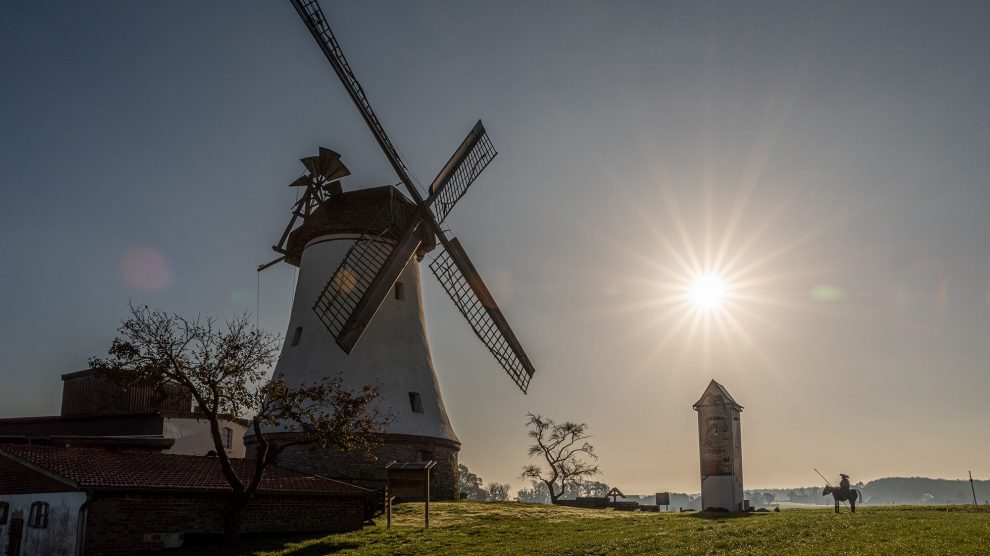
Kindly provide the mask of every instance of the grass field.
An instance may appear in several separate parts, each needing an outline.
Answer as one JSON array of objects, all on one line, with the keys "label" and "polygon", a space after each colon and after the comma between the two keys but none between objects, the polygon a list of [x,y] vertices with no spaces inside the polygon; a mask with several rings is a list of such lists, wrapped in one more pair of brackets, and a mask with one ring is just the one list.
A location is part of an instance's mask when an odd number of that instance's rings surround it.
[{"label": "grass field", "polygon": [[170,554],[203,555],[227,555],[240,554],[313,556],[327,554],[550,554],[573,555],[642,554],[706,555],[711,554],[797,554],[857,554],[880,555],[911,554],[990,554],[990,510],[962,507],[923,507],[913,506],[860,508],[856,514],[834,514],[831,509],[795,509],[774,513],[758,513],[728,518],[724,514],[619,512],[611,510],[593,510],[515,503],[448,502],[431,504],[431,529],[422,530],[422,504],[397,505],[392,530],[385,529],[384,520],[357,532],[313,538],[244,539],[239,548],[215,545],[184,549]]}]

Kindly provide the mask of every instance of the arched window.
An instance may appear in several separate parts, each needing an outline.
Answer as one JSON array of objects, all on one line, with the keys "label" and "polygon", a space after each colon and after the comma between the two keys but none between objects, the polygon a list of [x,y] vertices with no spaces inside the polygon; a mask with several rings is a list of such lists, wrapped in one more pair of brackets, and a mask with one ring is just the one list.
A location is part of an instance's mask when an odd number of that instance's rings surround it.
[{"label": "arched window", "polygon": [[29,527],[43,529],[48,527],[48,516],[49,504],[46,502],[34,502],[31,504],[28,525]]},{"label": "arched window", "polygon": [[0,525],[6,524],[8,520],[9,508],[9,503],[5,502],[0,502]]}]

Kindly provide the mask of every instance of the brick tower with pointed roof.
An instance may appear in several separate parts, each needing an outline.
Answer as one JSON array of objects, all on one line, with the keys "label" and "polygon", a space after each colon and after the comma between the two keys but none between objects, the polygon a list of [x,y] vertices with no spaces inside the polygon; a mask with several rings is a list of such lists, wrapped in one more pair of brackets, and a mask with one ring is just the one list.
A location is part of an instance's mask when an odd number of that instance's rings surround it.
[{"label": "brick tower with pointed roof", "polygon": [[712,379],[703,395],[693,406],[698,415],[701,474],[702,509],[713,508],[739,512],[745,509],[743,485],[741,439],[740,416],[743,407],[736,402],[722,385]]}]

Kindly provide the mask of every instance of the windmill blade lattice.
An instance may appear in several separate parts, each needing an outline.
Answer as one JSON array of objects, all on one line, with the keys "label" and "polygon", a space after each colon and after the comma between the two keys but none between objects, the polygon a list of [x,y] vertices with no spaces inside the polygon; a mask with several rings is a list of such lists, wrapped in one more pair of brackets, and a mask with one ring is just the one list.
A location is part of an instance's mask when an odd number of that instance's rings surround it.
[{"label": "windmill blade lattice", "polygon": [[438,222],[443,222],[456,203],[465,193],[479,175],[495,157],[497,153],[480,119],[435,179],[430,188],[430,195],[426,202],[430,207]]},{"label": "windmill blade lattice", "polygon": [[[390,256],[398,244],[394,230],[403,230],[414,224],[415,209],[409,209],[391,197],[381,208],[371,224],[348,251],[339,265],[324,287],[313,306],[313,310],[336,341],[340,343],[348,323],[361,301],[368,293],[375,279],[383,270]],[[349,353],[352,344],[344,348]],[[381,300],[373,306],[376,311]],[[366,322],[361,324],[361,331],[366,326]]]},{"label": "windmill blade lattice", "polygon": [[532,376],[535,370],[491,295],[461,248],[457,239],[453,238],[450,243],[452,249],[459,250],[458,258],[463,257],[466,268],[464,273],[449,251],[445,250],[435,257],[429,267],[479,338],[522,391],[526,393]]}]

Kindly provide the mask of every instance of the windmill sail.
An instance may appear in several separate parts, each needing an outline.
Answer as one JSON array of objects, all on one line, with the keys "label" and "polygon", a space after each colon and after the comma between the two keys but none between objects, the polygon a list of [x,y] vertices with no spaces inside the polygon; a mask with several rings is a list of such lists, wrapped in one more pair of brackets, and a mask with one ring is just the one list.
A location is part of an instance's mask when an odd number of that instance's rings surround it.
[{"label": "windmill sail", "polygon": [[430,187],[430,195],[426,200],[438,222],[443,222],[456,203],[485,168],[498,154],[489,138],[480,119],[475,126],[436,177]]},{"label": "windmill sail", "polygon": [[[341,263],[325,285],[313,306],[313,310],[341,348],[347,353],[351,352],[408,262],[420,245],[420,223],[411,212],[403,210],[398,201],[391,199],[381,210],[371,226],[359,238],[345,255]],[[393,233],[393,229],[406,230],[397,242]]]},{"label": "windmill sail", "polygon": [[317,1],[313,0],[290,0],[332,66],[368,125],[393,168],[407,187],[412,188],[412,182],[407,169],[370,104],[368,98],[349,65]]},{"label": "windmill sail", "polygon": [[409,225],[392,228],[404,231],[402,240],[395,242],[394,236],[375,231],[364,234],[350,250],[319,296],[313,308],[342,348],[349,352],[360,336],[409,257],[415,252],[416,228],[422,227],[436,236],[445,249],[429,266],[475,332],[524,393],[535,370],[487,288],[456,239],[446,237],[440,224],[480,173],[497,154],[480,121],[451,158],[432,184],[428,200],[424,200],[347,61],[316,0],[290,0],[332,66],[400,180],[417,206],[418,216],[410,215]]},{"label": "windmill sail", "polygon": [[521,390],[525,393],[535,369],[483,281],[456,238],[452,238],[444,251],[437,256],[430,265],[431,270],[477,335]]}]

